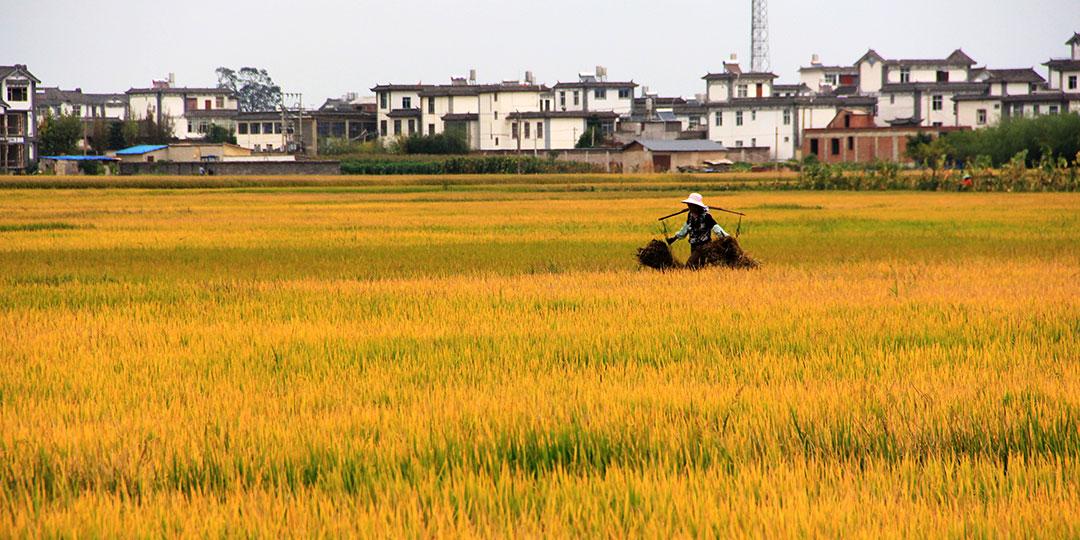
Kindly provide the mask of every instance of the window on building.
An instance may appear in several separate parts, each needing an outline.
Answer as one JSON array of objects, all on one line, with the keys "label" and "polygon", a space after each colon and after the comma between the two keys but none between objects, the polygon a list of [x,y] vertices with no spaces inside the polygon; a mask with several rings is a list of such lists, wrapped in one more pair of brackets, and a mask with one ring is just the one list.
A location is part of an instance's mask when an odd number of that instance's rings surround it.
[{"label": "window on building", "polygon": [[736,127],[737,126],[742,126],[743,124],[743,111],[736,111],[735,118]]},{"label": "window on building", "polygon": [[566,104],[566,92],[564,91],[560,91],[559,95],[559,99],[560,107],[561,107],[565,108]]},{"label": "window on building", "polygon": [[825,76],[825,80],[826,84],[833,86],[837,85],[838,78],[836,74],[826,74]]},{"label": "window on building", "polygon": [[255,152],[259,152],[263,149],[262,148],[261,144],[255,144],[254,146],[254,150]]},{"label": "window on building", "polygon": [[1057,105],[1050,105],[1048,108],[1048,114],[1058,114],[1059,109]]},{"label": "window on building", "polygon": [[833,138],[830,140],[831,146],[831,155],[840,155],[840,138]]},{"label": "window on building", "polygon": [[580,103],[580,92],[576,90],[574,91],[573,92],[573,105],[577,107]]},{"label": "window on building", "polygon": [[427,105],[428,113],[431,114],[435,114],[435,99],[430,97],[428,98],[427,99]]},{"label": "window on building", "polygon": [[850,150],[854,150],[854,137],[850,135],[847,139],[847,149]]},{"label": "window on building", "polygon": [[620,88],[618,91],[618,95],[619,99],[628,99],[632,97],[632,88]]},{"label": "window on building", "polygon": [[604,99],[606,99],[606,89],[600,88],[596,88],[598,89],[594,89],[594,98],[599,100]]},{"label": "window on building", "polygon": [[415,133],[415,129],[416,125],[414,119],[409,119],[408,122],[408,135],[412,135]]},{"label": "window on building", "polygon": [[493,92],[493,99],[496,103],[498,100],[499,94],[497,93],[499,92],[495,92],[494,94]]},{"label": "window on building", "polygon": [[715,117],[715,125],[719,127],[719,126],[723,126],[723,115],[721,111],[717,111]]},{"label": "window on building", "polygon": [[1074,75],[1070,75],[1067,80],[1067,86],[1069,90],[1076,90],[1078,86],[1078,76]]},{"label": "window on building", "polygon": [[895,94],[890,94],[889,100],[891,105],[895,105],[895,103],[896,99]]},{"label": "window on building", "polygon": [[401,101],[403,110],[404,109],[410,109],[412,104],[411,99],[411,97],[402,97]]},{"label": "window on building", "polygon": [[217,96],[216,99],[216,105],[215,103],[216,108],[221,109],[225,108],[225,100],[224,96]]},{"label": "window on building", "polygon": [[82,115],[82,108],[80,104],[76,104],[72,105],[73,115],[77,117],[81,117]]},{"label": "window on building", "polygon": [[255,135],[261,134],[261,124],[257,122],[253,122],[250,126],[250,134]]},{"label": "window on building", "polygon": [[1024,114],[1024,105],[1019,103],[1014,105],[1013,112],[1014,116],[1022,117]]},{"label": "window on building", "polygon": [[932,125],[934,127],[942,127],[944,123],[940,122],[933,122]]},{"label": "window on building", "polygon": [[751,113],[751,121],[756,121],[756,110],[752,110]]},{"label": "window on building", "polygon": [[792,117],[791,110],[786,108],[783,112],[783,124],[786,125],[790,125],[791,123]]},{"label": "window on building", "polygon": [[1039,104],[1035,104],[1034,106],[1033,104],[1033,115],[1035,116],[1039,116],[1041,111],[1041,107]]},{"label": "window on building", "polygon": [[987,122],[987,109],[978,109],[976,112],[976,121],[977,125],[985,125]]},{"label": "window on building", "polygon": [[743,142],[742,140],[739,140],[735,141],[735,146],[738,148],[740,148],[744,146]]},{"label": "window on building", "polygon": [[280,122],[275,122],[274,125],[274,133],[277,134],[281,134],[282,132],[282,123]]},{"label": "window on building", "polygon": [[433,123],[429,123],[428,126],[428,135],[435,135],[435,124]]},{"label": "window on building", "polygon": [[196,123],[194,122],[188,122],[188,126],[187,131],[189,133],[196,133],[197,129]]},{"label": "window on building", "polygon": [[380,107],[382,109],[387,109],[388,105],[388,94],[386,93],[379,93]]},{"label": "window on building", "polygon": [[750,142],[750,146],[752,147],[756,147],[757,145],[756,138],[752,138]]},{"label": "window on building", "polygon": [[387,122],[386,120],[382,120],[381,122],[380,120],[380,136],[385,137],[387,136]]},{"label": "window on building", "polygon": [[511,125],[511,138],[515,140],[518,139],[518,123],[516,122],[512,122]]},{"label": "window on building", "polygon": [[396,136],[401,134],[402,132],[402,126],[401,121],[400,119],[396,119],[395,121],[394,119],[393,130],[393,134]]},{"label": "window on building", "polygon": [[933,95],[932,98],[932,110],[939,111],[943,110],[943,96],[939,95]]},{"label": "window on building", "polygon": [[248,134],[248,123],[244,122],[242,122],[237,125],[238,134],[244,135]]},{"label": "window on building", "polygon": [[784,142],[786,143],[790,142],[790,137],[786,136],[784,138]]},{"label": "window on building", "polygon": [[746,98],[748,95],[748,85],[737,85],[737,98]]},{"label": "window on building", "polygon": [[7,102],[24,102],[28,100],[28,87],[22,86],[9,86],[7,90]]},{"label": "window on building", "polygon": [[274,126],[273,122],[264,122],[262,128],[263,133],[266,134],[273,134],[274,132]]},{"label": "window on building", "polygon": [[811,154],[815,155],[819,155],[819,141],[816,139],[812,139],[808,142],[810,142],[810,150]]},{"label": "window on building", "polygon": [[530,139],[531,123],[525,122],[524,124],[523,122],[524,132],[524,139]]},{"label": "window on building", "polygon": [[541,122],[537,122],[536,127],[536,138],[538,139],[542,139],[544,135],[543,134],[543,123]]},{"label": "window on building", "polygon": [[940,70],[936,72],[936,81],[940,83],[943,82],[949,82],[949,72],[947,71]]},{"label": "window on building", "polygon": [[910,69],[905,67],[900,69],[900,83],[910,83]]},{"label": "window on building", "polygon": [[496,120],[498,120],[499,114],[499,112],[497,111],[493,111],[493,118]]},{"label": "window on building", "polygon": [[499,146],[499,137],[495,137],[494,142],[495,146]]}]

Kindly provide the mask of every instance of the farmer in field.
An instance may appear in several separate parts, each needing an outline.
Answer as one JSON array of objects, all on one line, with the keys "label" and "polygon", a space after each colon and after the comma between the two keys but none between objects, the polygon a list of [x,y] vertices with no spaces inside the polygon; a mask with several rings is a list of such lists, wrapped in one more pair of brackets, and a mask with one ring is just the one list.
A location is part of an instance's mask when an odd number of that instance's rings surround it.
[{"label": "farmer in field", "polygon": [[669,245],[684,237],[688,237],[691,249],[691,254],[687,262],[687,267],[696,268],[701,266],[702,248],[711,240],[714,233],[719,237],[728,237],[728,233],[718,224],[710,213],[700,194],[692,193],[683,203],[687,205],[688,215],[685,225],[673,236],[666,239]]}]

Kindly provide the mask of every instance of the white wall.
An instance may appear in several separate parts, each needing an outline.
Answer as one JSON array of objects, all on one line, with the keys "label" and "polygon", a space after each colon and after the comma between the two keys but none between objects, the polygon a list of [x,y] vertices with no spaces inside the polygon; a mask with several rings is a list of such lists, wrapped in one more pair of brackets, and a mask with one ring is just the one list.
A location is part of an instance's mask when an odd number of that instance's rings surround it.
[{"label": "white wall", "polygon": [[[37,123],[34,113],[34,103],[37,89],[34,80],[16,73],[13,73],[0,82],[0,97],[7,105],[7,111],[25,113],[24,119],[26,134],[26,139],[13,138],[11,142],[17,143],[30,142],[26,140],[36,137]],[[8,84],[14,81],[26,82],[26,101],[8,100]],[[26,144],[26,157],[29,162],[37,159],[36,144]],[[4,113],[4,109],[0,109],[0,114]]]},{"label": "white wall", "polygon": [[505,150],[517,148],[517,141],[512,140],[510,122],[506,116],[513,112],[536,112],[540,110],[540,91],[500,91],[498,92],[487,92],[480,94],[478,101],[479,129],[479,142],[481,150]]},{"label": "white wall", "polygon": [[866,94],[875,94],[879,92],[881,88],[883,67],[883,62],[875,60],[872,65],[868,59],[858,64],[859,72],[859,88],[861,93]]},{"label": "white wall", "polygon": [[[993,126],[999,123],[1001,118],[1001,105],[999,101],[995,100],[982,100],[978,101],[965,101],[957,102],[957,125],[971,127],[976,129]],[[978,124],[978,111],[981,109],[986,111],[986,123],[982,125]]]},{"label": "white wall", "polygon": [[[778,108],[767,108],[711,109],[708,118],[708,138],[730,148],[758,146],[770,148],[774,151],[770,154],[774,159],[785,160],[794,158],[796,137],[795,122],[798,111],[795,105]],[[722,114],[723,125],[718,126],[716,120],[718,114]],[[739,127],[737,118],[741,111],[744,124]],[[788,123],[784,123],[784,110],[789,110]]]},{"label": "white wall", "polygon": [[[407,125],[407,119],[402,119],[402,133],[394,134],[394,119],[387,116],[390,111],[403,108],[403,98],[410,98],[410,108],[420,109],[421,105],[421,101],[419,95],[419,91],[411,90],[407,91],[401,90],[385,90],[379,92],[376,96],[377,117],[376,122],[376,128],[379,132],[379,136],[383,137],[381,129],[384,121],[387,127],[385,137],[390,138],[408,134]],[[386,94],[388,99],[387,103],[387,107],[383,108],[381,94]],[[418,122],[423,118],[413,119]]]}]

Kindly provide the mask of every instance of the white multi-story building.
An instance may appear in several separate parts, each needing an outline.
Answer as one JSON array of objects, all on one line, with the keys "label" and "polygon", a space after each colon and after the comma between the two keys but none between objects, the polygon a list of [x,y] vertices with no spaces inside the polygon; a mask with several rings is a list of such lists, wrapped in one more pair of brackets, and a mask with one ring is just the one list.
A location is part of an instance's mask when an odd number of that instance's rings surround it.
[{"label": "white multi-story building", "polygon": [[1067,93],[1080,93],[1080,33],[1075,33],[1065,44],[1070,47],[1070,54],[1069,58],[1053,59],[1043,64],[1048,67],[1048,83],[1049,89],[1061,91]]},{"label": "white multi-story building", "polygon": [[[451,132],[461,133],[473,151],[539,151],[572,149],[591,125],[597,125],[603,135],[611,134],[621,111],[630,114],[635,83],[614,83],[592,79],[569,84],[562,91],[568,95],[572,105],[564,110],[557,105],[558,91],[532,81],[531,75],[527,74],[525,82],[509,81],[497,84],[476,84],[474,79],[453,79],[449,85],[409,85],[387,84],[374,87],[377,104],[377,124],[380,137],[390,138],[420,134],[430,135]],[[578,97],[576,105],[572,100],[574,91]]]},{"label": "white multi-story building", "polygon": [[238,109],[238,102],[234,93],[228,89],[216,88],[196,88],[174,87],[174,78],[170,75],[169,81],[155,81],[152,88],[131,89],[126,92],[129,99],[129,114],[132,119],[137,120],[151,118],[160,125],[165,122],[171,123],[173,138],[182,140],[203,138],[213,124],[233,131]]},{"label": "white multi-story building", "polygon": [[37,125],[34,102],[36,95],[36,87],[40,82],[24,65],[19,64],[11,66],[0,66],[0,173],[22,172],[38,160],[36,143]]},{"label": "white multi-story building", "polygon": [[74,116],[84,121],[104,120],[109,121],[125,121],[128,116],[128,96],[124,94],[106,94],[84,93],[80,87],[73,90],[63,90],[53,87],[42,87],[38,89],[35,106],[39,120],[47,116]]},{"label": "white multi-story building", "polygon": [[606,69],[598,66],[595,74],[585,73],[579,74],[578,82],[559,82],[553,86],[555,101],[554,111],[577,111],[612,112],[620,116],[630,115],[633,107],[634,93],[637,84],[632,81],[608,81],[606,77]]},{"label": "white multi-story building", "polygon": [[826,127],[840,109],[872,112],[875,102],[875,98],[862,96],[826,95],[811,94],[805,85],[775,85],[776,74],[768,73],[743,72],[736,63],[725,63],[725,72],[708,74],[703,78],[706,82],[708,138],[730,148],[770,148],[772,159],[782,161],[797,157],[803,129]]}]

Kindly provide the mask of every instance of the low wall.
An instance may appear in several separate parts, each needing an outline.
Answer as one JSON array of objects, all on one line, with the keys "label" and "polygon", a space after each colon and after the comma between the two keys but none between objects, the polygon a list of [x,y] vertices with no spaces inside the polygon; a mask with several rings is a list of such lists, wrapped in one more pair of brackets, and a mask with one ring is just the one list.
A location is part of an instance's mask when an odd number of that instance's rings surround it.
[{"label": "low wall", "polygon": [[253,162],[140,162],[120,163],[120,175],[200,175],[203,168],[208,175],[232,176],[320,175],[340,175],[340,161],[317,161]]}]

